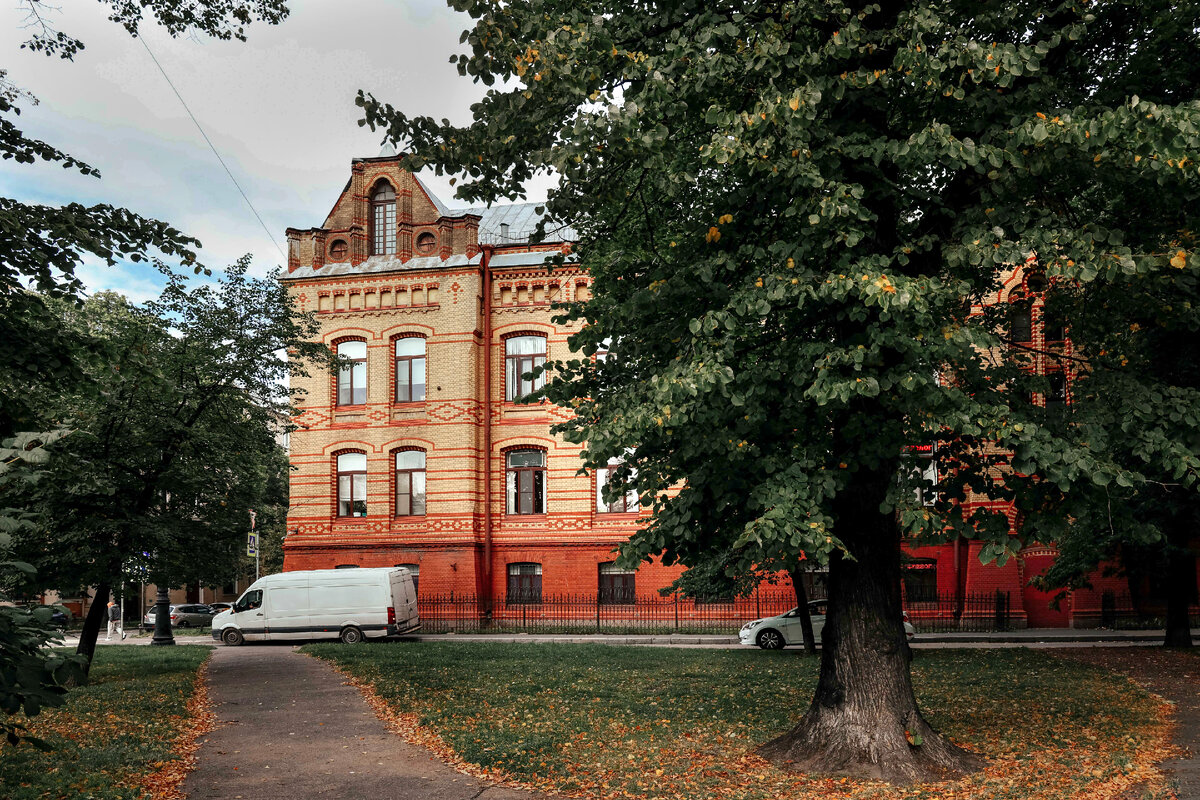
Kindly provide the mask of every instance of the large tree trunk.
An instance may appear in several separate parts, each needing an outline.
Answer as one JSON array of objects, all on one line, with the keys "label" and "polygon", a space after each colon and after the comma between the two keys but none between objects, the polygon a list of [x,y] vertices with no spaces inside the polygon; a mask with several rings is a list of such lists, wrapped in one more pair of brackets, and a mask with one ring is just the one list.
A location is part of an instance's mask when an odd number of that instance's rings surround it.
[{"label": "large tree trunk", "polygon": [[814,632],[808,606],[808,599],[806,590],[801,579],[802,571],[796,568],[789,573],[792,581],[798,609],[800,615],[801,629],[805,653],[812,655],[816,653]]},{"label": "large tree trunk", "polygon": [[90,668],[95,652],[99,630],[107,624],[107,604],[110,594],[110,586],[103,582],[98,585],[91,605],[85,617],[76,653],[86,657],[85,673],[90,672]]},{"label": "large tree trunk", "polygon": [[819,683],[809,710],[794,728],[759,749],[760,754],[780,767],[795,771],[842,775],[906,784],[950,778],[981,767],[981,759],[949,742],[926,723],[917,706],[910,676],[911,654],[904,635],[899,582],[899,538],[892,517],[878,513],[891,476],[878,475],[844,491],[837,507],[837,531],[855,559],[836,556],[830,562],[828,612],[822,638],[823,646]]},{"label": "large tree trunk", "polygon": [[1189,611],[1189,606],[1196,595],[1196,559],[1188,548],[1188,530],[1177,529],[1172,532],[1167,553],[1167,602],[1164,647],[1193,647]]}]

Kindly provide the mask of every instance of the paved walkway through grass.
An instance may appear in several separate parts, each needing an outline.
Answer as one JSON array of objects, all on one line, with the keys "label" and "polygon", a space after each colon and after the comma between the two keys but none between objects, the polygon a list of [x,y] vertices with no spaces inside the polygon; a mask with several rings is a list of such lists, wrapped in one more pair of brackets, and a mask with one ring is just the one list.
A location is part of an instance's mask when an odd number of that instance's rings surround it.
[{"label": "paved walkway through grass", "polygon": [[1130,649],[1074,649],[1061,651],[1057,655],[1082,661],[1125,674],[1147,689],[1175,703],[1175,723],[1174,742],[1185,751],[1181,757],[1164,762],[1162,766],[1170,775],[1177,788],[1178,800],[1200,800],[1200,653],[1158,647]]},{"label": "paved walkway through grass", "polygon": [[459,772],[386,730],[356,689],[344,684],[344,678],[323,662],[297,653],[291,646],[261,645],[250,647],[217,647],[209,667],[209,689],[219,727],[201,741],[197,769],[188,776],[183,787],[188,800],[238,800],[307,800],[312,797],[381,800],[541,800],[545,795],[489,786]]}]

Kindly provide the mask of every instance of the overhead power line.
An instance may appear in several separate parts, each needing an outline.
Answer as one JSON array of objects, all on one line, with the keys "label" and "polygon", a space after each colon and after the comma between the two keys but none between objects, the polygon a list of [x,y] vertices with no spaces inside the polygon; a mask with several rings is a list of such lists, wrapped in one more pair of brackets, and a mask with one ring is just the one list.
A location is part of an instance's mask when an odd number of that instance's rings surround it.
[{"label": "overhead power line", "polygon": [[268,237],[276,247],[285,264],[287,260],[286,254],[265,223],[204,130],[197,118],[191,111],[184,99],[164,69],[147,44],[144,36],[139,35],[138,38],[181,104],[233,184],[237,189]]}]

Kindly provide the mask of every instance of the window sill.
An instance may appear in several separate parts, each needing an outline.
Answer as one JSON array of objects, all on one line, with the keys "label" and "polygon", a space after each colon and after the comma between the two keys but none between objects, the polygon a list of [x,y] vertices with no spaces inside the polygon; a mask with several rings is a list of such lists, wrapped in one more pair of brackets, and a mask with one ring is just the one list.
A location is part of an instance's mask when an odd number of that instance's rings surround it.
[{"label": "window sill", "polygon": [[548,516],[546,513],[535,514],[504,513],[504,519],[518,521],[545,521]]}]

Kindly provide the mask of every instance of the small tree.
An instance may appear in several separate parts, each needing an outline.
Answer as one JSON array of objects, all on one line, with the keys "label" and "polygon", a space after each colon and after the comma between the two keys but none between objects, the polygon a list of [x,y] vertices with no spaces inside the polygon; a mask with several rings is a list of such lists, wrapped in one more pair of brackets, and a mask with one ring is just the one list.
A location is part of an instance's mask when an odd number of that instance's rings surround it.
[{"label": "small tree", "polygon": [[[0,711],[5,715],[0,721],[0,735],[10,746],[26,741],[43,746],[37,738],[28,735],[26,726],[17,720],[20,714],[32,718],[45,708],[63,704],[67,685],[82,676],[84,659],[54,653],[49,648],[62,642],[61,631],[50,624],[55,608],[44,606],[31,608],[14,605],[13,588],[33,576],[34,568],[28,563],[11,559],[12,533],[36,527],[36,515],[17,509],[0,507]],[[36,477],[36,467],[48,461],[49,455],[44,447],[59,435],[50,435],[42,438],[26,435],[5,440],[0,448],[0,491],[9,490],[24,491]],[[34,470],[15,468],[19,464],[27,465]]]},{"label": "small tree", "polygon": [[248,256],[228,269],[218,285],[191,286],[172,278],[161,299],[139,310],[113,294],[97,294],[81,308],[62,306],[71,326],[94,339],[102,356],[89,366],[85,388],[63,399],[57,410],[59,418],[73,420],[76,433],[51,447],[55,455],[24,502],[42,513],[43,524],[36,531],[17,535],[18,550],[39,567],[39,580],[64,589],[97,586],[97,595],[83,629],[79,651],[90,658],[102,621],[99,614],[126,561],[136,558],[156,584],[212,583],[223,579],[241,564],[249,510],[278,504],[279,449],[274,436],[290,417],[289,391],[282,387],[290,366],[284,353],[293,355],[292,374],[304,374],[303,358],[327,359],[329,350],[311,341],[317,326],[312,316],[298,314],[281,284],[272,277],[263,280],[247,277]]}]

